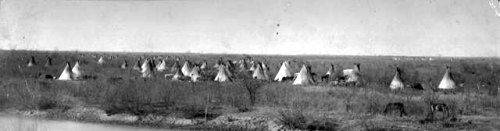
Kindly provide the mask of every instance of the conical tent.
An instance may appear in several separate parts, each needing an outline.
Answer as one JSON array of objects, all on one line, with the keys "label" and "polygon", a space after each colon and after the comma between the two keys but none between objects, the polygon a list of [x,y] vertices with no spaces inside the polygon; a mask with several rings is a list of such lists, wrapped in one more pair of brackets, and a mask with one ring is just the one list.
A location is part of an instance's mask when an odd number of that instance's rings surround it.
[{"label": "conical tent", "polygon": [[58,79],[59,80],[72,80],[72,73],[69,68],[70,68],[70,66],[69,62],[68,62],[62,72]]},{"label": "conical tent", "polygon": [[259,63],[256,68],[252,75],[252,77],[253,79],[266,80],[266,77],[264,75],[264,71],[262,67],[262,65],[263,64]]},{"label": "conical tent", "polygon": [[200,72],[200,68],[199,66],[195,66],[192,70],[189,76],[190,76],[192,81],[195,82],[197,82],[200,77],[202,77],[201,73]]},{"label": "conical tent", "polygon": [[335,74],[334,66],[335,65],[331,64],[329,69],[326,73],[326,75],[330,75],[330,76]]},{"label": "conical tent", "polygon": [[361,74],[359,66],[359,64],[355,64],[353,69],[350,69],[344,70],[344,75],[347,76],[347,81],[345,82],[353,82],[357,83],[360,82],[361,78]]},{"label": "conical tent", "polygon": [[135,70],[142,71],[141,64],[140,60],[137,60],[137,62],[133,67],[132,69]]},{"label": "conical tent", "polygon": [[157,65],[157,70],[161,72],[165,70],[167,70],[166,60],[165,62],[164,58],[158,66]]},{"label": "conical tent", "polygon": [[452,77],[450,73],[450,67],[447,66],[446,69],[446,71],[438,87],[440,89],[453,89],[457,88],[456,84]]},{"label": "conical tent", "polygon": [[51,66],[52,64],[52,58],[48,57],[47,56],[47,60],[44,66],[47,67]]},{"label": "conical tent", "polygon": [[218,65],[218,73],[215,78],[214,81],[223,82],[232,81],[232,79],[226,74],[227,72],[226,67],[224,65],[220,65],[219,67]]},{"label": "conical tent", "polygon": [[269,74],[269,68],[267,65],[266,67],[264,63],[262,67],[263,67],[262,70],[263,68],[263,73],[265,80],[269,81],[271,78]]},{"label": "conical tent", "polygon": [[240,60],[240,66],[239,64],[240,72],[245,71],[249,70],[248,69],[248,67],[245,59],[241,59],[243,60]]},{"label": "conical tent", "polygon": [[207,61],[205,61],[201,64],[200,69],[206,69],[207,65]]},{"label": "conical tent", "polygon": [[101,56],[97,62],[97,64],[104,64],[104,62],[105,62],[103,57]]},{"label": "conical tent", "polygon": [[249,70],[251,71],[255,71],[257,67],[257,63],[254,61],[252,61],[251,64],[251,66]]},{"label": "conical tent", "polygon": [[121,69],[126,69],[128,66],[128,64],[126,60],[124,60],[121,66]]},{"label": "conical tent", "polygon": [[303,65],[299,73],[295,79],[293,83],[293,85],[307,85],[314,84],[314,80],[313,80],[308,67],[305,65]]},{"label": "conical tent", "polygon": [[77,61],[71,71],[72,71],[73,77],[73,78],[77,79],[81,77],[82,76],[82,72],[80,70],[80,66],[79,61]]},{"label": "conical tent", "polygon": [[185,62],[182,68],[181,69],[182,72],[184,76],[189,76],[189,74],[192,70],[192,66],[190,61],[185,61]]},{"label": "conical tent", "polygon": [[35,59],[34,56],[31,56],[30,60],[27,65],[27,67],[31,67],[36,65]]},{"label": "conical tent", "polygon": [[289,69],[290,68],[289,61],[284,61],[286,62],[283,62],[279,70],[274,79],[276,81],[282,81],[283,79],[284,78],[289,77],[293,77],[293,75]]},{"label": "conical tent", "polygon": [[179,60],[176,60],[173,65],[171,69],[171,72],[177,72],[175,71],[182,69],[180,67]]},{"label": "conical tent", "polygon": [[142,72],[142,77],[146,78],[153,77],[153,66],[150,60],[148,59],[146,59],[141,67],[142,69],[141,74]]},{"label": "conical tent", "polygon": [[177,68],[174,75],[173,74],[172,80],[180,80],[183,76],[182,72],[180,68]]},{"label": "conical tent", "polygon": [[400,75],[400,71],[399,68],[396,68],[396,72],[394,77],[390,84],[390,89],[394,90],[395,89],[400,89],[404,88],[404,84],[402,80]]}]

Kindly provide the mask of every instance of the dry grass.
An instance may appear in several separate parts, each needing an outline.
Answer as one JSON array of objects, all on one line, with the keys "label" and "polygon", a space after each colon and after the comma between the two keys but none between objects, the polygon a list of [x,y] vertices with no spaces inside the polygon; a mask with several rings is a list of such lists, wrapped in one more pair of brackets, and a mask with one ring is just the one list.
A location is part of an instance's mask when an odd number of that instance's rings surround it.
[{"label": "dry grass", "polygon": [[[155,78],[143,80],[137,77],[139,72],[128,70],[122,70],[118,68],[124,58],[128,60],[129,64],[135,63],[138,56],[143,54],[120,54],[117,60],[107,60],[107,64],[101,67],[95,64],[97,58],[87,57],[81,58],[74,52],[57,53],[41,52],[1,51],[0,60],[0,109],[14,108],[18,109],[57,110],[65,110],[78,106],[91,106],[101,108],[109,114],[124,113],[138,115],[164,115],[179,114],[186,118],[196,118],[207,117],[211,119],[228,112],[227,109],[235,109],[240,112],[250,111],[255,107],[270,107],[278,109],[287,109],[280,112],[280,121],[286,125],[299,129],[333,129],[338,128],[339,121],[327,117],[321,118],[311,116],[309,112],[326,112],[345,113],[365,115],[381,115],[386,104],[392,102],[403,102],[410,118],[425,119],[429,111],[429,101],[439,101],[447,103],[451,107],[452,116],[471,115],[500,116],[500,99],[494,89],[499,88],[498,75],[500,71],[498,60],[490,59],[461,59],[454,61],[439,60],[431,62],[419,62],[409,61],[395,62],[387,58],[369,57],[363,57],[352,59],[347,57],[279,56],[255,56],[254,59],[262,60],[270,65],[272,75],[279,69],[277,67],[282,60],[296,59],[300,63],[311,63],[314,72],[321,74],[327,71],[327,65],[330,61],[339,66],[348,68],[354,62],[361,63],[364,81],[364,86],[358,87],[333,87],[323,83],[318,86],[293,86],[289,83],[271,83],[253,80],[241,79],[228,83],[222,83],[206,81],[197,83],[165,80],[159,72]],[[65,60],[73,62],[79,59],[83,62],[82,67],[87,75],[97,76],[97,80],[75,81],[60,81],[40,79],[36,78],[37,73],[58,75],[64,65]],[[422,83],[425,91],[410,90],[390,91],[387,86],[392,77],[395,64],[404,70],[404,79]],[[444,65],[452,65],[454,75],[458,82],[465,83],[463,87],[451,93],[433,90],[442,76]],[[197,62],[207,59],[211,65],[220,56],[216,55],[200,55],[192,54],[184,56]],[[23,67],[31,54],[37,57],[38,66],[31,68]],[[45,55],[53,58],[54,65],[49,68],[42,67],[45,61]],[[215,70],[204,71],[209,76],[215,76]],[[224,57],[235,60],[241,56],[228,56]],[[249,74],[240,73],[240,78]],[[171,65],[174,61],[169,60],[167,65]],[[477,91],[477,84],[482,87]]]}]

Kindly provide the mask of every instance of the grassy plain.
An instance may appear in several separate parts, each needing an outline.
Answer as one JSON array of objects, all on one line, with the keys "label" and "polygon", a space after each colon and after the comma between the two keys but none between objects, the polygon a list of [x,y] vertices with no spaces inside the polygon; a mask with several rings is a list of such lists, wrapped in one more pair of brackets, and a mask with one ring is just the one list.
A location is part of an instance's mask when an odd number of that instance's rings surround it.
[{"label": "grassy plain", "polygon": [[[498,126],[500,122],[500,99],[498,95],[500,67],[500,61],[496,58],[436,58],[432,61],[416,60],[395,60],[388,56],[275,56],[253,55],[197,54],[151,53],[120,53],[74,52],[10,51],[0,51],[0,110],[7,112],[22,112],[22,114],[34,114],[48,118],[111,123],[116,123],[163,128],[186,129],[235,129],[258,130],[295,129],[353,130],[500,130]],[[319,74],[315,79],[319,81],[319,76],[327,72],[329,64],[334,64],[338,72],[345,68],[352,68],[353,63],[360,63],[363,80],[363,85],[359,87],[349,87],[335,86],[327,82],[319,82],[315,85],[301,86],[294,86],[289,82],[280,83],[251,80],[248,72],[237,73],[237,79],[233,82],[222,83],[210,81],[195,82],[179,81],[172,81],[164,78],[164,74],[172,72],[156,72],[155,78],[141,79],[138,71],[130,70],[140,56],[159,56],[177,56],[181,58],[181,65],[185,59],[195,62],[207,61],[210,67],[220,58],[232,60],[236,60],[247,57],[270,64],[271,78],[279,69],[280,63],[284,60],[292,60],[292,71],[297,72],[303,63],[311,64],[313,72]],[[98,79],[74,81],[64,81],[40,79],[37,74],[50,74],[58,77],[67,62],[74,64],[76,60],[80,60],[82,69],[85,75],[94,76]],[[402,69],[402,76],[405,81],[413,83],[422,83],[424,90],[407,89],[395,91],[388,90],[388,86],[394,74],[396,66]],[[431,101],[445,102],[451,109],[450,117],[429,122],[425,121],[429,113],[429,105]],[[451,66],[453,78],[463,86],[453,91],[443,91],[435,89],[441,79],[445,70],[445,65]],[[408,115],[403,117],[393,114],[383,114],[385,105],[391,102],[403,102]],[[26,64],[31,55],[36,57],[37,66],[27,68]],[[216,69],[209,68],[202,72],[206,77],[216,76]],[[104,56],[106,63],[102,65],[95,64],[98,58],[93,56]],[[47,56],[52,58],[53,66],[43,67]],[[130,67],[124,70],[119,68],[125,59]],[[174,57],[166,60],[169,67],[174,63]],[[123,117],[111,120],[106,119],[118,115]],[[118,56],[112,60],[107,56]],[[443,113],[436,116],[441,117]]]}]

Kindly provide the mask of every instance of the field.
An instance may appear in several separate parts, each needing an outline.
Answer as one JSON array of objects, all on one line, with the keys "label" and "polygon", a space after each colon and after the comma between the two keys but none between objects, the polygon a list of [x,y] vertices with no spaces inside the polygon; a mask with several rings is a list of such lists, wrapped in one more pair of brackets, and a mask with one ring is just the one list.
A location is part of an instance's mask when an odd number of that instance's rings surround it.
[{"label": "field", "polygon": [[[324,130],[500,130],[500,99],[498,95],[500,84],[500,61],[496,58],[435,58],[431,61],[417,60],[395,60],[388,56],[274,56],[252,55],[200,54],[147,53],[60,52],[23,51],[0,51],[0,111],[5,112],[54,119],[65,119],[81,121],[154,127],[172,129],[255,130],[271,130],[288,129],[311,130],[317,129]],[[338,72],[343,68],[352,68],[353,63],[360,63],[363,81],[362,85],[357,87],[346,87],[333,85],[329,82],[319,82],[315,85],[301,86],[294,86],[289,82],[272,82],[251,80],[248,73],[237,73],[235,81],[223,83],[208,81],[195,82],[181,81],[173,81],[164,78],[165,72],[156,72],[154,78],[142,79],[139,72],[130,69],[140,56],[152,57],[159,56],[179,56],[181,64],[186,60],[197,62],[207,61],[210,67],[220,58],[234,60],[249,58],[264,62],[269,65],[272,79],[278,70],[281,62],[285,60],[292,60],[292,72],[298,72],[302,64],[306,63],[311,65],[317,81],[327,71],[330,64],[334,64]],[[39,78],[38,74],[50,74],[58,77],[67,62],[73,64],[80,59],[83,74],[97,78],[77,81],[60,81]],[[394,75],[396,66],[402,69],[402,78],[407,82],[423,84],[424,90],[407,89],[391,91],[388,87]],[[455,81],[461,85],[458,89],[449,91],[437,90],[436,88],[444,74],[446,65],[450,66]],[[429,102],[445,102],[450,109],[450,113],[436,113],[435,119],[429,120]],[[404,104],[408,116],[400,117],[395,113],[384,113],[385,105],[392,102],[400,102]],[[36,57],[37,66],[27,68],[26,64],[31,55]],[[202,72],[208,77],[215,77],[217,71],[212,67]],[[47,55],[53,59],[53,66],[43,67]],[[95,64],[98,58],[93,56],[104,56],[106,63],[102,65]],[[119,69],[124,59],[129,62],[129,69]],[[174,57],[167,60],[169,68],[174,63]],[[107,56],[118,56],[112,60]]]}]

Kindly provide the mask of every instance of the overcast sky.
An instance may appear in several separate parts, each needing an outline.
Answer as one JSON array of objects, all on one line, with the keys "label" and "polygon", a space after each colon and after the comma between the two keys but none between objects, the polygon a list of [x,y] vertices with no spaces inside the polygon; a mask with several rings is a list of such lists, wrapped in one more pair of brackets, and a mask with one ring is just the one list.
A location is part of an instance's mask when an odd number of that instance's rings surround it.
[{"label": "overcast sky", "polygon": [[211,53],[286,54],[368,55],[448,56],[500,56],[500,19],[490,5],[488,0],[0,0],[0,46],[4,49],[63,50],[98,51],[178,52]]}]

